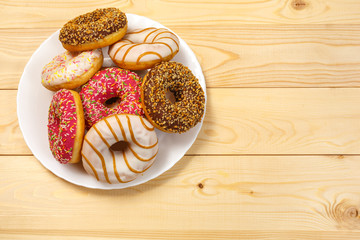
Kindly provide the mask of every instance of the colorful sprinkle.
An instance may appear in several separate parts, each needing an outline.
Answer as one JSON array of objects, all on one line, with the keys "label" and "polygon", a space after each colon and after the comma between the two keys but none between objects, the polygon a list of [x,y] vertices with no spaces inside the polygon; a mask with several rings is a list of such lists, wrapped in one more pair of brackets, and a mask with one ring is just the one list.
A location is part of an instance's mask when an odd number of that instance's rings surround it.
[{"label": "colorful sprinkle", "polygon": [[[140,89],[142,81],[138,75],[130,71],[114,67],[110,68],[107,68],[96,73],[82,88],[80,92],[80,96],[82,101],[87,129],[88,129],[94,124],[105,117],[110,115],[124,113],[137,114],[144,117],[144,112],[141,106],[140,99]],[[114,97],[114,95],[119,97],[119,104],[114,108],[110,108],[106,106],[105,102]],[[131,107],[133,103],[134,107]]]},{"label": "colorful sprinkle", "polygon": [[42,83],[46,86],[50,86],[59,85],[66,82],[69,82],[79,77],[91,68],[92,68],[95,60],[102,57],[102,53],[101,49],[95,49],[97,50],[86,51],[79,53],[72,53],[67,51],[55,57],[47,64],[43,67],[42,74]]},{"label": "colorful sprinkle", "polygon": [[[55,159],[64,164],[68,163],[72,157],[72,148],[74,144],[74,140],[76,133],[76,126],[77,122],[76,107],[74,104],[75,99],[72,93],[69,90],[63,89],[55,93],[53,97],[49,108],[48,121],[48,137],[51,151]],[[67,126],[71,126],[70,128]]]}]

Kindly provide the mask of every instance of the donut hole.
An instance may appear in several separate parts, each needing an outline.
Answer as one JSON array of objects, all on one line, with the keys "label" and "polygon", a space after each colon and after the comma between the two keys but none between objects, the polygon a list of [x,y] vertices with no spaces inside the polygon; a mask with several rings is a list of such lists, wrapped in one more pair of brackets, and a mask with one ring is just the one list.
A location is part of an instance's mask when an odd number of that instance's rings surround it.
[{"label": "donut hole", "polygon": [[104,103],[104,105],[108,108],[116,108],[119,104],[121,100],[117,95],[116,97],[114,97],[107,99]]},{"label": "donut hole", "polygon": [[124,141],[119,141],[115,143],[111,146],[110,145],[110,150],[115,151],[124,151],[128,148],[129,144],[128,142]]},{"label": "donut hole", "polygon": [[169,101],[170,101],[171,104],[173,104],[177,101],[175,95],[175,93],[170,90],[167,90],[165,93],[165,98]]}]

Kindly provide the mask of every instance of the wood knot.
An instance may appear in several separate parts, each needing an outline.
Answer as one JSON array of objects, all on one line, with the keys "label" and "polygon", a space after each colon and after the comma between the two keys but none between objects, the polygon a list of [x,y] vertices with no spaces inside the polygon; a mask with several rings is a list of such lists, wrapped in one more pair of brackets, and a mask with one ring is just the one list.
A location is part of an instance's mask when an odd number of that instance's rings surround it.
[{"label": "wood knot", "polygon": [[296,10],[302,10],[306,8],[309,4],[304,0],[292,0],[291,6]]},{"label": "wood knot", "polygon": [[355,205],[348,200],[345,199],[334,206],[332,214],[334,219],[336,220],[340,228],[347,229],[360,229],[360,220],[358,206]]},{"label": "wood knot", "polygon": [[345,215],[349,216],[351,218],[357,218],[359,213],[358,214],[358,209],[355,207],[351,207],[347,209],[346,210]]},{"label": "wood knot", "polygon": [[199,196],[213,196],[218,194],[219,192],[219,185],[221,184],[217,179],[211,178],[206,178],[199,180],[196,184],[195,182],[195,187],[196,191],[193,191],[197,194],[199,194]]}]

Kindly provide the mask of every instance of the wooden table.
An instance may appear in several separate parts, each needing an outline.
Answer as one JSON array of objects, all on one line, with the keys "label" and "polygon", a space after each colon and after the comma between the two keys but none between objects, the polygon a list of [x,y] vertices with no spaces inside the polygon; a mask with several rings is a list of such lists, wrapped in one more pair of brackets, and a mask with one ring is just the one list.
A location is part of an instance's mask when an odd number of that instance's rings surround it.
[{"label": "wooden table", "polygon": [[[298,0],[226,1],[206,0],[116,1],[92,0],[65,1],[3,0],[0,4],[0,70],[0,239],[216,239],[360,239],[360,0]],[[18,83],[27,61],[42,42],[71,18],[94,9],[111,6],[117,7],[126,12],[146,16],[170,28],[188,43],[197,56],[206,77],[208,100],[206,117],[198,139],[183,159],[167,172],[145,184],[122,190],[105,191],[88,189],[71,184],[55,176],[37,161],[25,143],[17,121],[16,100]]]}]

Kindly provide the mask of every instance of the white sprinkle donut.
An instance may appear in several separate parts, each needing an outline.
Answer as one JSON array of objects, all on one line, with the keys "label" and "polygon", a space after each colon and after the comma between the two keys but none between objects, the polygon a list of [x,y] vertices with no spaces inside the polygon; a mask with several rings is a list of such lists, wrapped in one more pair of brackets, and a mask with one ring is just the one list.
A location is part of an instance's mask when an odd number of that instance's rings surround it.
[{"label": "white sprinkle donut", "polygon": [[116,65],[122,68],[133,70],[141,70],[153,67],[157,63],[171,60],[176,55],[179,50],[179,40],[175,34],[164,28],[151,28],[138,29],[128,33],[122,38],[122,40],[109,47],[109,55]]},{"label": "white sprinkle donut", "polygon": [[68,89],[73,89],[82,85],[88,81],[101,67],[103,62],[103,57],[101,49],[92,50],[81,52],[71,52],[67,51],[53,58],[51,62],[50,62],[43,67],[42,74],[42,85],[48,89],[54,91],[56,91],[63,88]]},{"label": "white sprinkle donut", "polygon": [[[157,155],[158,149],[158,141],[156,133],[153,126],[144,118],[136,115],[122,114],[112,115],[101,120],[92,126],[92,127],[87,133],[84,139],[82,151],[82,160],[84,168],[88,174],[92,175],[99,181],[110,183],[122,183],[132,181],[140,174],[146,171],[153,163]],[[123,144],[122,148],[116,150],[115,146],[120,143]]]}]

